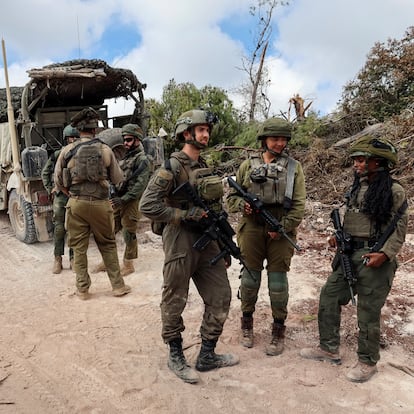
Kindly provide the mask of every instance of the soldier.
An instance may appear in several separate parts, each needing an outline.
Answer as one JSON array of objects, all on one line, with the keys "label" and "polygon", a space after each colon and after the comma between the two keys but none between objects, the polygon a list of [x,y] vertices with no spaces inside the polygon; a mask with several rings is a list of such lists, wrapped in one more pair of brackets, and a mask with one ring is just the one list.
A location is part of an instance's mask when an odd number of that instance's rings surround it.
[{"label": "soldier", "polygon": [[[268,287],[273,320],[271,342],[266,348],[265,353],[272,356],[281,354],[284,350],[285,322],[287,315],[288,293],[288,282],[287,275],[294,249],[287,239],[269,228],[263,219],[253,211],[249,204],[231,188],[227,201],[231,212],[241,211],[243,215],[237,231],[237,240],[248,269],[242,270],[240,291],[242,316],[241,321],[242,345],[249,348],[253,347],[253,316],[260,286],[264,259],[267,263]],[[235,179],[241,187],[258,197],[270,213],[280,222],[290,239],[296,238],[297,229],[304,215],[306,193],[304,175],[300,163],[287,155],[286,146],[291,137],[291,124],[281,118],[271,118],[264,122],[257,137],[262,146],[262,153],[252,156],[241,164]],[[250,273],[254,275],[254,281]]]},{"label": "soldier", "polygon": [[[346,196],[346,210],[344,216],[343,230],[351,239],[352,252],[350,258],[357,277],[353,289],[357,296],[357,317],[359,330],[357,356],[359,361],[346,375],[347,379],[353,382],[366,382],[378,371],[376,365],[380,357],[380,322],[381,310],[391,288],[397,266],[396,256],[404,242],[408,224],[407,204],[405,192],[401,185],[393,179],[390,174],[397,162],[397,151],[393,144],[385,138],[377,138],[366,134],[351,145],[350,154],[353,160],[354,182]],[[328,361],[335,364],[341,364],[339,352],[341,307],[349,302],[351,295],[348,283],[345,279],[342,268],[337,264],[321,290],[318,315],[319,335],[319,347],[302,349],[300,353],[303,358]],[[336,245],[336,238],[332,237],[329,242],[332,247]],[[389,237],[381,237],[389,233]]]},{"label": "soldier", "polygon": [[[65,209],[68,199],[67,195],[61,191],[56,189],[54,185],[54,177],[53,177],[56,161],[61,151],[61,149],[51,154],[42,171],[42,179],[44,186],[53,202],[53,217],[54,231],[53,235],[54,245],[54,263],[52,271],[55,274],[60,274],[62,270],[62,257],[64,254],[64,249],[66,232],[65,227]],[[70,125],[67,125],[63,131],[63,144],[66,145],[71,143],[80,136],[78,130]],[[73,269],[73,249],[69,248],[70,269]]]},{"label": "soldier", "polygon": [[181,332],[185,329],[182,314],[186,305],[190,281],[192,279],[205,305],[200,331],[202,342],[196,365],[197,371],[205,371],[237,364],[239,359],[233,354],[216,354],[214,350],[229,311],[231,296],[231,290],[228,279],[224,260],[220,260],[216,265],[212,266],[209,261],[221,251],[215,240],[208,244],[204,250],[200,251],[193,249],[193,244],[202,234],[202,226],[199,221],[206,216],[205,210],[195,206],[182,195],[172,193],[180,184],[189,181],[207,204],[218,211],[222,208],[223,187],[220,177],[214,176],[200,155],[201,151],[207,147],[212,129],[216,119],[214,115],[203,110],[191,110],[182,114],[176,123],[175,132],[175,139],[184,145],[181,151],[173,153],[170,158],[153,175],[140,201],[140,211],[150,219],[167,223],[162,234],[165,257],[163,277],[164,281],[161,303],[162,337],[165,343],[169,345],[168,367],[182,380],[189,383],[197,383],[200,377],[187,363],[183,353]]},{"label": "soldier", "polygon": [[[138,207],[139,201],[151,175],[151,164],[143,149],[141,142],[143,138],[143,131],[137,124],[127,124],[123,126],[121,131],[126,152],[123,158],[120,162],[120,166],[124,173],[124,181],[116,187],[115,195],[109,200],[114,210],[115,218],[115,234],[122,229],[125,243],[125,250],[123,258],[123,266],[121,269],[121,275],[125,276],[135,272],[133,261],[138,257],[138,246],[136,233],[140,217],[140,213]],[[100,263],[93,271],[97,272],[106,270],[104,263]]]},{"label": "soldier", "polygon": [[64,148],[60,154],[55,167],[55,181],[57,188],[65,193],[70,197],[67,206],[67,212],[66,221],[68,233],[68,245],[74,249],[74,268],[76,275],[77,296],[83,300],[88,299],[91,282],[88,272],[87,251],[91,232],[93,233],[96,243],[104,261],[112,287],[112,295],[117,296],[123,296],[131,291],[130,287],[125,284],[120,272],[114,229],[114,219],[113,212],[109,199],[109,180],[115,184],[120,183],[124,177],[112,149],[98,139],[94,139],[95,132],[98,125],[99,115],[93,108],[85,108],[73,117],[71,124],[80,131],[80,139]]}]

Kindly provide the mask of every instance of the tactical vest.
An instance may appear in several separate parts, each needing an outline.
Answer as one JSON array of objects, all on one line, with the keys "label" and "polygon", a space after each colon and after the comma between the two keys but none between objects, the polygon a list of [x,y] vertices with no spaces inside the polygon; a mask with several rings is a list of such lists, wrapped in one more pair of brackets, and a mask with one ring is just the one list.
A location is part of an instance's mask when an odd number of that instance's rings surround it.
[{"label": "tactical vest", "polygon": [[265,205],[282,205],[287,210],[291,209],[292,205],[292,199],[296,167],[298,162],[291,157],[283,156],[278,157],[274,162],[268,163],[264,163],[261,157],[257,155],[251,157],[251,167],[249,191],[260,199]]},{"label": "tactical vest", "polygon": [[368,188],[367,183],[362,183],[361,181],[361,186],[356,196],[347,202],[347,208],[344,215],[344,221],[343,225],[344,231],[352,236],[357,237],[366,238],[370,238],[376,236],[372,234],[373,224],[370,218],[365,214],[361,212],[363,205],[364,196]]},{"label": "tactical vest", "polygon": [[[205,203],[208,207],[217,212],[222,211],[222,198],[224,194],[223,184],[220,177],[213,173],[213,169],[203,165],[196,168],[192,168],[187,165],[185,165],[180,161],[179,157],[172,154],[170,159],[166,161],[165,165],[167,169],[173,172],[174,178],[176,183],[175,188],[187,181],[194,187],[198,195]],[[192,207],[191,202],[184,198],[179,196],[171,196],[169,203],[171,206],[183,209],[188,209]]]},{"label": "tactical vest", "polygon": [[98,138],[93,140],[81,142],[74,146],[66,155],[66,164],[72,157],[74,164],[70,169],[70,192],[75,195],[89,196],[97,198],[107,198],[108,194],[108,185],[102,185],[107,179],[107,170],[104,164],[102,150],[102,143]]}]

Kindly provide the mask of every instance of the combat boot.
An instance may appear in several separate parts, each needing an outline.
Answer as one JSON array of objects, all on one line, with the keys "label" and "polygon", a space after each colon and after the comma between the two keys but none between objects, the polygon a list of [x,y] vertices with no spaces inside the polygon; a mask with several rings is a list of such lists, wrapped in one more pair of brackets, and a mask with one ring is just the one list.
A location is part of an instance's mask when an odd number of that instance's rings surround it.
[{"label": "combat boot", "polygon": [[200,352],[196,362],[196,369],[201,372],[212,370],[218,368],[232,366],[238,364],[239,360],[238,356],[231,354],[216,354],[214,351],[216,345],[216,341],[212,340],[204,340],[203,338],[202,342]]},{"label": "combat boot", "polygon": [[196,383],[199,381],[199,377],[195,370],[192,369],[187,363],[185,357],[183,353],[182,344],[182,340],[180,337],[169,342],[170,351],[169,356],[168,362],[167,364],[169,368],[174,374],[185,382],[190,383]]},{"label": "combat boot", "polygon": [[106,267],[103,261],[101,262],[92,269],[92,273],[106,272],[104,271],[106,271]]},{"label": "combat boot", "polygon": [[123,265],[121,269],[121,276],[126,276],[135,272],[134,263],[133,265],[133,260],[129,260],[125,259],[123,261]]},{"label": "combat boot", "polygon": [[253,346],[253,317],[243,317],[245,316],[241,317],[241,329],[242,333],[241,340],[241,345],[248,348],[252,348]]},{"label": "combat boot", "polygon": [[116,297],[124,296],[125,295],[131,292],[131,287],[127,285],[125,285],[119,288],[116,288],[112,290],[112,295]]},{"label": "combat boot", "polygon": [[374,374],[378,371],[376,365],[369,365],[360,361],[358,361],[356,365],[346,374],[347,379],[352,382],[357,382],[359,383],[368,381]]},{"label": "combat boot", "polygon": [[336,365],[340,365],[341,364],[341,360],[340,356],[338,352],[333,353],[325,350],[319,347],[312,348],[310,347],[308,348],[303,348],[300,352],[300,356],[307,359],[311,359],[319,361],[327,361],[331,363]]},{"label": "combat boot", "polygon": [[53,268],[52,272],[54,273],[52,274],[60,274],[62,270],[62,256],[55,256]]},{"label": "combat boot", "polygon": [[279,355],[283,352],[284,348],[284,342],[286,326],[278,323],[274,322],[272,326],[272,338],[270,344],[266,346],[266,348],[265,353],[270,356],[274,356]]}]

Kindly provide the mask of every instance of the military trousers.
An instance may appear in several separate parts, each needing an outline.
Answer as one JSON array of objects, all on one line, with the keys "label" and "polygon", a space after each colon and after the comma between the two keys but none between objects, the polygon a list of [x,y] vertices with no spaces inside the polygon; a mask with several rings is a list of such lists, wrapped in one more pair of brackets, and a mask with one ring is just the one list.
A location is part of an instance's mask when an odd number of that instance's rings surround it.
[{"label": "military trousers", "polygon": [[[285,320],[287,316],[287,307],[289,292],[287,273],[290,268],[291,259],[294,253],[294,249],[285,237],[277,240],[269,238],[267,226],[258,224],[252,220],[247,218],[243,218],[239,226],[237,234],[237,240],[248,269],[255,275],[256,282],[246,270],[242,271],[240,288],[241,306],[242,312],[250,313],[254,312],[260,288],[262,271],[266,261],[266,267],[268,279],[268,289],[273,319]],[[289,236],[294,239],[293,235]]]},{"label": "military trousers", "polygon": [[[66,205],[68,201],[68,197],[64,193],[60,192],[55,194],[53,200],[53,216],[52,220],[54,225],[54,231],[53,235],[54,243],[54,256],[64,256],[64,250],[66,234],[65,223]],[[73,257],[73,250],[69,248],[69,258],[72,259]]]},{"label": "military trousers", "polygon": [[[357,351],[359,360],[369,365],[375,365],[380,358],[380,324],[381,310],[390,291],[397,266],[396,260],[388,261],[378,268],[371,268],[364,265],[361,256],[369,251],[368,249],[359,249],[352,254],[352,262],[358,279],[352,289],[357,297],[357,318],[359,330]],[[318,322],[321,348],[330,352],[337,352],[340,344],[341,307],[350,301],[351,295],[348,283],[344,277],[341,267],[339,265],[328,278],[321,291],[318,314]]]},{"label": "military trousers", "polygon": [[198,251],[192,247],[194,243],[201,235],[185,229],[183,225],[176,225],[168,224],[163,233],[163,245],[165,256],[163,272],[163,286],[161,303],[162,335],[163,340],[167,343],[172,340],[180,337],[185,328],[182,314],[187,303],[190,285],[190,280],[192,280],[204,303],[204,310],[200,330],[201,338],[207,340],[217,340],[221,334],[229,311],[231,299],[231,290],[223,258],[213,265],[209,261],[218,255],[220,251],[217,242],[213,241],[208,244],[204,250]]},{"label": "military trousers", "polygon": [[139,200],[131,200],[123,205],[123,206],[114,213],[115,219],[115,234],[122,230],[123,238],[125,243],[124,260],[130,260],[138,258],[138,252],[137,231],[139,219],[142,217],[138,207],[139,203]]},{"label": "military trousers", "polygon": [[76,285],[79,291],[87,291],[91,284],[88,268],[87,252],[91,233],[92,233],[107,270],[108,276],[113,289],[119,288],[124,286],[124,282],[120,272],[114,228],[114,217],[112,208],[108,200],[82,200],[70,198],[66,207],[66,226],[68,234],[68,245],[74,250],[74,268],[76,275]]}]

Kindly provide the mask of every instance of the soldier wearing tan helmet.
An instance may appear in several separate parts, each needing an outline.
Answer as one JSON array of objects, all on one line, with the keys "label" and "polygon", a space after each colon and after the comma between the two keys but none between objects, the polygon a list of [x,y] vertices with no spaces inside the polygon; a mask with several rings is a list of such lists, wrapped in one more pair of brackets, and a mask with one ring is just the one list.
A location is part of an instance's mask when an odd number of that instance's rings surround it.
[{"label": "soldier wearing tan helmet", "polygon": [[77,296],[83,300],[88,299],[91,280],[88,270],[88,264],[87,251],[89,244],[90,235],[93,234],[95,241],[102,256],[112,288],[112,296],[122,296],[130,292],[131,288],[125,284],[120,272],[114,229],[114,217],[109,198],[109,183],[118,184],[123,180],[123,173],[113,152],[110,147],[95,137],[96,128],[98,127],[99,113],[92,108],[86,108],[73,116],[71,125],[79,130],[81,138],[65,147],[60,154],[56,164],[55,173],[55,182],[58,189],[68,195],[66,224],[68,232],[68,245],[74,249],[74,268],[76,275]]},{"label": "soldier wearing tan helmet", "polygon": [[219,254],[220,248],[216,241],[212,241],[201,251],[195,250],[192,245],[203,235],[203,228],[199,222],[207,215],[204,210],[196,206],[181,194],[175,194],[174,190],[181,184],[188,181],[211,209],[222,209],[223,188],[221,179],[213,173],[201,156],[201,151],[207,147],[216,117],[207,111],[195,109],[183,113],[176,122],[175,133],[176,140],[183,145],[182,150],[174,153],[153,175],[141,199],[140,209],[143,214],[152,220],[166,223],[162,236],[165,255],[163,277],[163,287],[161,303],[162,337],[165,343],[169,345],[168,367],[182,380],[189,383],[195,383],[199,381],[198,373],[188,365],[183,352],[183,339],[181,334],[185,328],[182,314],[187,303],[190,280],[194,282],[205,305],[200,331],[202,343],[196,363],[196,370],[205,371],[238,364],[238,357],[231,354],[216,354],[214,350],[228,314],[231,300],[231,290],[227,275],[225,260],[219,260],[213,267],[209,261]]},{"label": "soldier wearing tan helmet", "polygon": [[[357,354],[358,362],[346,375],[347,379],[353,382],[366,382],[378,371],[376,365],[380,358],[380,321],[381,311],[391,288],[397,266],[396,256],[404,243],[408,220],[406,195],[402,186],[391,177],[391,172],[398,160],[396,147],[388,139],[365,135],[353,143],[350,149],[355,177],[353,184],[345,197],[346,210],[343,221],[343,230],[349,239],[351,266],[355,274],[356,282],[351,286],[357,297],[357,318],[359,330]],[[325,360],[335,364],[340,364],[341,360],[339,352],[341,308],[351,300],[351,293],[341,265],[334,260],[332,273],[321,290],[318,316],[319,330],[319,347],[301,349],[301,357],[318,360]],[[336,239],[330,238],[330,245],[335,247]]]},{"label": "soldier wearing tan helmet", "polygon": [[[264,352],[271,356],[280,355],[284,351],[285,324],[289,294],[287,273],[290,268],[290,262],[295,250],[287,239],[271,229],[264,221],[236,191],[231,189],[227,200],[230,212],[242,212],[243,215],[237,230],[237,240],[248,269],[242,269],[240,292],[242,317],[241,322],[241,344],[249,349],[254,346],[253,325],[253,316],[260,287],[263,267],[266,260],[269,295],[273,321],[271,340]],[[256,139],[261,142],[262,151],[252,156],[241,164],[235,179],[241,187],[258,198],[266,208],[281,224],[291,240],[296,238],[297,229],[304,215],[306,193],[304,175],[301,164],[288,155],[286,149],[292,133],[292,125],[282,118],[270,118],[261,125]]]}]

